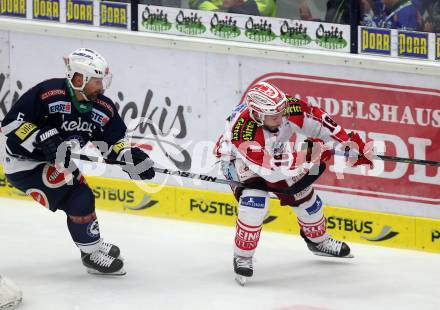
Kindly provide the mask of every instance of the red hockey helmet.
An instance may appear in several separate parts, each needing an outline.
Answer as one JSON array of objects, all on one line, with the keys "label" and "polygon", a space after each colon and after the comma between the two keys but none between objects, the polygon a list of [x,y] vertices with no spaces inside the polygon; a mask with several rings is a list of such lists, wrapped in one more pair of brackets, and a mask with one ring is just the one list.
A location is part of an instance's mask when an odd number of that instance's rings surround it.
[{"label": "red hockey helmet", "polygon": [[251,116],[258,125],[262,126],[264,122],[264,117],[267,115],[275,115],[285,111],[287,104],[287,98],[284,92],[272,84],[265,82],[259,82],[251,87],[248,91],[245,96],[245,102],[248,107],[250,111]]}]

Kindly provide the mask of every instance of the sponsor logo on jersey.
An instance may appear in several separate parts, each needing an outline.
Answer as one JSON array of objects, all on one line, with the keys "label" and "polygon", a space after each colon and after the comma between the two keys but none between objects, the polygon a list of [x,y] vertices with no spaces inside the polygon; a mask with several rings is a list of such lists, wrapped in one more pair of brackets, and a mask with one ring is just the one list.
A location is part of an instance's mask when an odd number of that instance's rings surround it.
[{"label": "sponsor logo on jersey", "polygon": [[129,141],[123,140],[119,142],[118,142],[112,146],[112,151],[117,154],[119,154],[122,150],[130,147]]},{"label": "sponsor logo on jersey", "polygon": [[316,213],[320,210],[322,206],[322,202],[318,196],[313,205],[305,209],[309,215],[315,214]]},{"label": "sponsor logo on jersey", "polygon": [[40,135],[39,134],[39,138],[40,142],[43,142],[52,137],[58,134],[58,130],[55,128],[54,128],[47,131]]},{"label": "sponsor logo on jersey", "polygon": [[111,113],[111,117],[115,116],[114,115],[114,110],[112,106],[108,103],[103,100],[99,99],[95,99],[97,100],[95,102],[99,105],[105,108]]},{"label": "sponsor logo on jersey", "polygon": [[260,236],[262,225],[258,226],[249,226],[242,222],[237,218],[236,230],[235,243],[237,247],[243,250],[252,250],[257,247]]},{"label": "sponsor logo on jersey", "polygon": [[248,121],[244,128],[242,133],[242,137],[244,141],[253,141],[258,127],[257,126],[256,122],[252,121]]},{"label": "sponsor logo on jersey", "polygon": [[43,206],[48,209],[50,209],[49,202],[45,193],[39,189],[31,188],[26,191],[26,195],[30,196],[37,202]]},{"label": "sponsor logo on jersey", "polygon": [[434,242],[436,242],[434,241],[440,242],[440,231],[436,230],[432,230],[431,235],[431,241]]},{"label": "sponsor logo on jersey", "polygon": [[239,118],[235,125],[233,129],[233,135],[232,140],[237,141],[240,139],[240,134],[242,126],[243,125],[245,121],[243,117]]},{"label": "sponsor logo on jersey", "polygon": [[58,188],[66,184],[73,179],[73,175],[67,170],[63,171],[58,170],[53,166],[46,165],[43,170],[42,177],[43,182],[47,187],[52,188]]},{"label": "sponsor logo on jersey", "polygon": [[22,141],[24,140],[32,133],[37,129],[37,126],[31,123],[27,122],[24,122],[15,132],[16,136],[22,140]]},{"label": "sponsor logo on jersey", "polygon": [[50,90],[42,94],[41,95],[41,99],[44,100],[45,100],[51,97],[55,96],[59,96],[63,95],[64,96],[66,95],[66,91],[63,89],[52,89],[54,90]]},{"label": "sponsor logo on jersey", "polygon": [[59,102],[55,102],[51,103],[48,105],[50,114],[59,113],[70,114],[71,112],[71,103],[69,102],[65,102],[57,101]]},{"label": "sponsor logo on jersey", "polygon": [[326,232],[326,221],[324,217],[321,217],[323,218],[319,221],[315,223],[305,223],[298,219],[298,222],[301,228],[301,229],[304,233],[309,239],[313,238],[317,238],[323,236]]},{"label": "sponsor logo on jersey", "polygon": [[302,105],[294,103],[296,104],[289,104],[286,108],[286,114],[289,115],[302,115],[302,110],[301,106]]},{"label": "sponsor logo on jersey", "polygon": [[96,109],[92,109],[91,119],[95,122],[101,126],[104,126],[109,121],[109,117],[107,115],[100,111]]},{"label": "sponsor logo on jersey", "polygon": [[243,103],[235,107],[235,108],[232,112],[230,116],[229,118],[228,116],[228,119],[229,121],[234,119],[237,114],[242,112],[246,107],[246,105],[247,104]]},{"label": "sponsor logo on jersey", "polygon": [[250,196],[248,197],[241,197],[240,204],[240,205],[248,207],[262,209],[264,208],[266,203],[266,198],[264,197],[260,197]]},{"label": "sponsor logo on jersey", "polygon": [[84,121],[83,122],[80,116],[77,121],[63,121],[61,128],[62,130],[67,132],[72,131],[80,131],[92,133],[94,128],[94,124]]}]

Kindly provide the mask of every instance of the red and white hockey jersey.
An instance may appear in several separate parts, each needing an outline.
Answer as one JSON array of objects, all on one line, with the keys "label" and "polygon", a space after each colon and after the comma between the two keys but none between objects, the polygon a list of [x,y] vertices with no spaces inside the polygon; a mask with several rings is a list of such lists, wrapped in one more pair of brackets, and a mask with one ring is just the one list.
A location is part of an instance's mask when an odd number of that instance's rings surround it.
[{"label": "red and white hockey jersey", "polygon": [[348,141],[349,137],[345,130],[329,117],[325,111],[296,98],[290,97],[282,125],[274,133],[262,126],[257,126],[256,122],[250,117],[250,112],[245,103],[239,104],[227,119],[225,132],[218,140],[214,151],[217,157],[225,161],[240,159],[250,170],[270,183],[275,183],[299,175],[308,166],[299,157],[293,142],[296,134],[320,139],[325,142],[332,141],[339,142]]}]

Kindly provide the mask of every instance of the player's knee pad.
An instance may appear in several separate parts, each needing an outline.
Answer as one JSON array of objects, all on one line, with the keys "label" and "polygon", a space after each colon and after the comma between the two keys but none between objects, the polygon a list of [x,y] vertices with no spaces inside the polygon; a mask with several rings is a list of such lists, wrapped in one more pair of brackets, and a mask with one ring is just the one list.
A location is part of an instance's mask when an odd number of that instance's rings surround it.
[{"label": "player's knee pad", "polygon": [[258,244],[263,222],[268,210],[269,196],[267,192],[257,190],[245,189],[241,195],[236,226],[235,246],[234,250],[235,254],[248,257],[252,256]]},{"label": "player's knee pad", "polygon": [[300,228],[306,237],[310,240],[317,243],[322,241],[324,239],[326,232],[326,220],[324,216],[323,209],[323,204],[319,196],[314,193],[310,199],[297,206],[293,208],[297,216],[298,221]]},{"label": "player's knee pad", "polygon": [[92,191],[86,183],[81,183],[72,190],[67,198],[65,199],[64,204],[62,209],[66,212],[67,215],[72,216],[86,216],[95,212],[95,199]]}]

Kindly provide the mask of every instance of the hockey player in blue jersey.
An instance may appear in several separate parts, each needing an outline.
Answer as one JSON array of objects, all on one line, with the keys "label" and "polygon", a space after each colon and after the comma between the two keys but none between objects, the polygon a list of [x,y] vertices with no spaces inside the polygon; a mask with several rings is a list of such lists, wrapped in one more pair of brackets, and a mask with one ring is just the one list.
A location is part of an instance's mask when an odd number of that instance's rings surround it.
[{"label": "hockey player in blue jersey", "polygon": [[154,178],[153,163],[145,152],[136,147],[131,147],[126,136],[126,126],[119,115],[113,102],[102,94],[112,80],[107,63],[101,55],[90,49],[81,48],[73,52],[65,59],[67,70],[67,78],[56,78],[41,82],[23,94],[2,121],[2,131],[6,138],[4,168],[7,179],[12,185],[33,198],[51,211],[62,210],[67,214],[67,226],[73,240],[80,250],[82,262],[90,273],[121,275],[125,274],[119,248],[101,238],[95,210],[95,198],[78,169],[62,155],[67,143],[74,141],[82,147],[89,141],[98,145],[101,152],[109,158],[129,161],[135,165],[122,167],[133,179],[142,180]]}]

